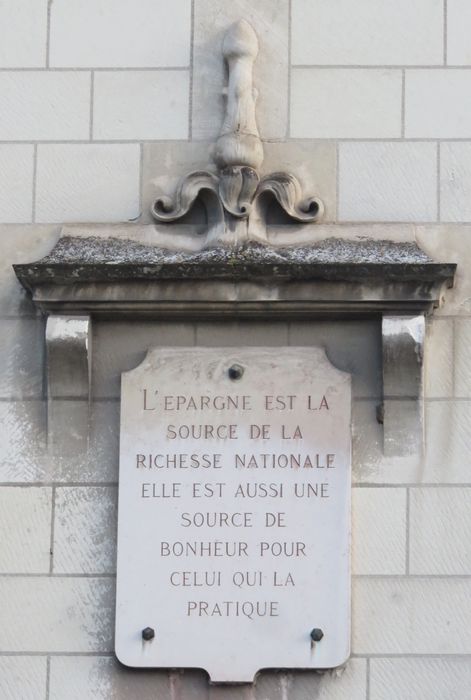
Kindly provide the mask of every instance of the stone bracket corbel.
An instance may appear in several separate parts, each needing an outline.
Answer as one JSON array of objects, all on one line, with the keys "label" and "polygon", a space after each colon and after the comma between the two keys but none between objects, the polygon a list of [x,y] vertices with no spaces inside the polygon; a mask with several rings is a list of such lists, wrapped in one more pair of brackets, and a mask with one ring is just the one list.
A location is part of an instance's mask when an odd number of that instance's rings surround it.
[{"label": "stone bracket corbel", "polygon": [[83,454],[88,450],[89,440],[91,385],[91,319],[90,315],[78,316],[53,314],[48,317],[46,327],[47,376],[48,420],[48,450],[54,454],[62,454],[61,447],[66,438],[69,445],[71,434],[77,450]]},{"label": "stone bracket corbel", "polygon": [[424,447],[423,387],[423,377],[425,322],[424,314],[414,316],[384,315],[382,319],[383,398],[382,415],[384,434],[384,456],[401,456],[422,454]]}]

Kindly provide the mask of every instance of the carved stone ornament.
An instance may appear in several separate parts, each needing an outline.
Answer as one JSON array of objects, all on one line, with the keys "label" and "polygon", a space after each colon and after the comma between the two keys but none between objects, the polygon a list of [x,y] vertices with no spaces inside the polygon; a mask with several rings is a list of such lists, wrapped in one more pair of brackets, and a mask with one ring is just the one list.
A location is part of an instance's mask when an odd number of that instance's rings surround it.
[{"label": "carved stone ornament", "polygon": [[265,226],[266,208],[270,200],[275,200],[289,218],[296,222],[313,222],[322,218],[323,204],[318,197],[303,198],[302,186],[293,174],[286,172],[276,172],[261,178],[258,171],[263,161],[263,145],[259,135],[255,112],[257,93],[253,86],[253,65],[258,53],[258,40],[255,32],[248,22],[242,19],[229,29],[223,41],[223,53],[228,69],[228,85],[224,92],[226,99],[226,110],[220,134],[214,147],[212,157],[219,170],[218,174],[203,170],[190,173],[181,180],[173,197],[161,196],[154,203],[151,210],[153,217],[160,222],[173,222],[187,214],[198,198],[206,210],[208,229],[205,247],[221,246],[237,248],[250,239],[268,244]]},{"label": "carved stone ornament", "polygon": [[[160,196],[151,207],[156,224],[91,224],[64,226],[55,247],[42,260],[14,265],[16,275],[42,313],[49,316],[46,337],[48,365],[49,427],[50,444],[61,454],[60,436],[64,434],[64,390],[81,403],[79,434],[83,445],[88,445],[91,324],[98,318],[216,320],[255,319],[266,320],[382,318],[383,400],[377,414],[383,428],[385,456],[420,455],[423,443],[423,370],[425,317],[443,302],[445,288],[453,286],[456,264],[432,260],[417,244],[415,226],[397,223],[380,228],[385,238],[378,235],[375,225],[318,224],[324,205],[317,197],[303,198],[302,185],[292,174],[279,171],[263,177],[259,175],[264,155],[255,115],[256,96],[252,82],[253,64],[258,52],[258,40],[251,26],[242,19],[228,30],[222,46],[228,69],[225,116],[212,156],[214,163],[207,171],[191,172],[180,182],[173,197]],[[206,220],[203,230],[184,219],[171,227],[166,224],[183,218],[197,201],[206,208]],[[286,226],[286,216],[304,225]],[[75,385],[71,387],[69,376],[73,364]]]}]

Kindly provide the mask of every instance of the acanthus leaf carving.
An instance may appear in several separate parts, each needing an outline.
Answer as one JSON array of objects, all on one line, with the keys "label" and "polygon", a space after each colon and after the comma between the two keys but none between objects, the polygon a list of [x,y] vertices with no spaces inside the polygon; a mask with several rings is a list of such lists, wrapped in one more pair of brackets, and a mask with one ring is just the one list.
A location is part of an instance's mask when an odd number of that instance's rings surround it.
[{"label": "acanthus leaf carving", "polygon": [[221,172],[219,183],[219,192],[221,200],[225,210],[237,218],[246,218],[250,216],[253,201],[256,195],[259,183],[259,178],[258,174],[254,169],[247,166],[229,166]]}]

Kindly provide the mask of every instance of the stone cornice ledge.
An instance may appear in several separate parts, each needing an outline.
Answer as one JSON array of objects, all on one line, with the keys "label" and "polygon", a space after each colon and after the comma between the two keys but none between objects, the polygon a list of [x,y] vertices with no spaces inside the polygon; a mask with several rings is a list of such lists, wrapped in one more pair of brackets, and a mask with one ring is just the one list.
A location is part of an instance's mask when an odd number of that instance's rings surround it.
[{"label": "stone cornice ledge", "polygon": [[209,318],[224,315],[239,317],[300,317],[378,313],[402,314],[429,313],[438,305],[443,287],[452,287],[456,264],[436,263],[404,234],[403,225],[387,226],[388,240],[367,237],[367,226],[364,235],[351,235],[351,228],[340,225],[317,226],[314,236],[312,226],[304,227],[302,238],[290,235],[289,227],[272,227],[267,246],[252,241],[234,249],[217,246],[210,248],[203,247],[193,228],[174,225],[171,235],[158,226],[66,226],[50,255],[34,263],[14,265],[17,278],[32,295],[34,302],[44,313],[91,314],[133,317],[143,315],[195,318]]}]

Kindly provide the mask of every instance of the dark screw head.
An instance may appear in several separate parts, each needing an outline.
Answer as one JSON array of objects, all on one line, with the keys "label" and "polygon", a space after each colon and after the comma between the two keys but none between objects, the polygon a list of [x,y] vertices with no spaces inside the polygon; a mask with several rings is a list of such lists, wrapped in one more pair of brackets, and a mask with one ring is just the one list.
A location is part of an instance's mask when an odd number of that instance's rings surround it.
[{"label": "dark screw head", "polygon": [[148,641],[154,638],[155,636],[155,632],[153,628],[147,627],[142,630],[142,636],[143,640]]},{"label": "dark screw head", "polygon": [[313,628],[310,634],[312,641],[317,642],[321,641],[324,635],[322,629],[317,628]]},{"label": "dark screw head", "polygon": [[238,380],[243,376],[244,370],[240,365],[236,364],[235,364],[229,368],[228,373],[230,379],[234,381],[234,380]]}]

